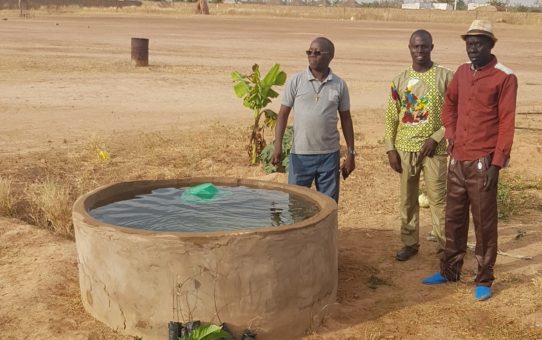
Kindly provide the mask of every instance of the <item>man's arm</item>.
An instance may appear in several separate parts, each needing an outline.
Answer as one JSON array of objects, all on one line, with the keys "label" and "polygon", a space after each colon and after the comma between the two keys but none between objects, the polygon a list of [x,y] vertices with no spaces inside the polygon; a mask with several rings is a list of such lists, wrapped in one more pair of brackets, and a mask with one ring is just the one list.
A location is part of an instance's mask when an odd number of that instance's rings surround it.
[{"label": "man's arm", "polygon": [[278,116],[277,124],[275,128],[275,136],[274,147],[272,157],[272,164],[276,165],[281,163],[282,143],[290,112],[292,108],[285,105],[281,105]]},{"label": "man's arm", "polygon": [[355,152],[354,137],[353,124],[350,109],[345,111],[339,111],[339,114],[344,137],[347,145],[347,153],[346,160],[341,167],[341,172],[344,179],[346,179],[355,168]]},{"label": "man's arm", "polygon": [[509,159],[515,130],[515,115],[517,92],[517,79],[515,75],[511,74],[505,79],[499,98],[499,128],[496,147],[493,155],[492,163],[487,172],[484,188],[487,191],[497,186],[500,169],[506,165]]},{"label": "man's arm", "polygon": [[294,105],[296,94],[299,75],[295,75],[287,81],[281,102],[281,106],[278,115],[277,124],[275,127],[275,134],[274,147],[271,161],[273,165],[277,165],[281,163],[281,159],[283,138],[288,121],[289,115]]},{"label": "man's arm", "polygon": [[444,136],[451,144],[455,139],[456,127],[457,123],[458,111],[458,80],[460,71],[458,70],[454,76],[447,89],[445,99],[441,113],[441,118],[444,128]]},{"label": "man's arm", "polygon": [[399,124],[400,102],[399,94],[394,83],[392,83],[391,90],[385,114],[385,129],[384,140],[390,166],[395,172],[401,173],[402,171],[401,161],[398,153],[395,147],[395,141],[397,133],[397,129]]},{"label": "man's arm", "polygon": [[445,131],[444,127],[441,127],[441,128],[432,134],[424,143],[420,151],[418,160],[418,164],[421,164],[424,158],[427,157],[433,157],[440,142],[444,136],[444,131]]},{"label": "man's arm", "polygon": [[511,150],[514,136],[517,90],[518,85],[516,76],[512,74],[505,79],[499,98],[498,111],[499,119],[499,128],[496,146],[492,163],[492,165],[496,165],[502,168],[507,163]]},{"label": "man's arm", "polygon": [[[425,142],[420,151],[418,163],[421,163],[425,157],[433,157],[439,144],[442,140],[444,138],[445,130],[444,126],[442,126],[438,130],[433,133]],[[446,69],[442,69],[444,73],[438,73],[436,77],[442,77],[441,82],[442,80],[443,89],[439,86],[438,91],[442,94],[443,98],[446,94],[446,90],[450,83],[453,78],[453,72]],[[439,112],[439,119],[442,125],[442,121]],[[438,83],[441,84],[440,80]]]}]

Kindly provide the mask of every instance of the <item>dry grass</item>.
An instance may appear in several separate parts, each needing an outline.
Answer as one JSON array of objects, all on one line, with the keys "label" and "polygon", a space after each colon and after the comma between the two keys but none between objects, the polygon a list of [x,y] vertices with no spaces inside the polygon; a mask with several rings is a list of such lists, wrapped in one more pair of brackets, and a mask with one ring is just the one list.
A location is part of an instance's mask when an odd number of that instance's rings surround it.
[{"label": "dry grass", "polygon": [[26,195],[28,202],[29,218],[37,225],[44,226],[57,233],[71,235],[73,234],[73,228],[71,220],[71,207],[73,203],[73,199],[70,194],[70,187],[63,183],[58,182],[55,180],[47,179],[46,181],[31,184],[27,189]]},{"label": "dry grass", "polygon": [[[161,132],[140,132],[129,135],[93,137],[85,141],[71,143],[66,141],[63,147],[30,153],[21,158],[17,156],[6,156],[4,170],[0,171],[0,176],[18,179],[12,182],[0,182],[0,192],[5,202],[1,214],[16,217],[27,222],[51,229],[62,234],[72,235],[71,206],[77,197],[100,186],[116,182],[143,179],[166,179],[200,176],[256,177],[266,175],[260,166],[249,166],[245,146],[248,140],[249,130],[248,122],[245,126],[216,122],[206,127],[193,130],[173,130]],[[376,223],[381,214],[393,214],[395,198],[394,193],[381,197],[382,206],[376,207],[364,198],[367,194],[376,192],[394,174],[376,174],[384,161],[378,141],[374,145],[361,140],[362,136],[356,136],[356,142],[363,157],[355,173],[341,191],[341,204],[339,208],[339,224],[343,224],[345,220],[357,220],[359,215],[368,209],[374,210],[376,215],[369,219],[365,218],[368,224]],[[528,181],[515,178],[511,185],[515,194],[518,188],[524,189]],[[535,198],[530,205],[514,205],[514,213],[520,212],[524,207],[531,208],[540,200]],[[354,123],[362,124],[363,120],[355,116]],[[107,159],[100,156],[101,150],[108,153]],[[271,140],[271,132],[267,131],[266,139]],[[358,124],[355,129],[362,129]],[[533,190],[538,191],[537,185]]]},{"label": "dry grass", "polygon": [[[77,197],[99,186],[115,182],[142,179],[164,179],[197,176],[219,176],[248,177],[262,175],[264,171],[259,167],[248,166],[248,158],[244,153],[244,146],[248,140],[248,127],[226,126],[217,122],[202,131],[173,131],[161,133],[138,133],[123,136],[95,137],[83,142],[72,144],[66,143],[63,148],[59,148],[30,153],[23,158],[6,156],[4,160],[6,166],[0,176],[9,176],[18,179],[14,182],[0,177],[0,214],[6,216],[14,216],[30,223],[50,229],[54,232],[69,236],[73,235],[73,226],[71,220],[71,208]],[[103,157],[102,151],[106,151],[109,157]]]},{"label": "dry grass", "polygon": [[533,277],[531,281],[535,288],[535,291],[538,292],[538,300],[541,301],[542,297],[542,275],[535,275],[537,276]]},{"label": "dry grass", "polygon": [[[72,235],[71,206],[78,196],[99,186],[114,182],[142,179],[162,179],[195,176],[217,176],[248,177],[265,175],[261,168],[249,166],[245,146],[248,140],[249,126],[218,123],[192,130],[176,130],[148,133],[140,132],[129,135],[101,136],[74,143],[66,142],[63,146],[19,156],[4,156],[0,178],[13,178],[9,186],[19,199],[11,204],[17,206],[17,217],[50,229],[59,234]],[[528,323],[519,322],[540,307],[533,301],[541,301],[542,281],[539,275],[532,278],[524,275],[500,274],[500,292],[497,299],[486,304],[471,304],[465,305],[464,301],[472,299],[472,285],[460,283],[449,286],[449,298],[438,301],[439,315],[446,315],[454,329],[446,328],[442,331],[468,338],[529,339],[540,334]],[[340,220],[356,220],[357,211],[375,210],[374,205],[364,198],[370,193],[387,200],[396,201],[390,194],[377,189],[381,180],[389,180],[386,175],[374,173],[382,170],[382,151],[378,141],[361,143],[360,136],[356,136],[362,157],[357,170],[359,174],[349,179],[349,185],[344,187],[340,209]],[[426,305],[416,305],[390,312],[384,317],[401,319],[415,312],[420,322],[408,327],[422,327],[435,324],[434,308]],[[347,331],[344,339],[353,338],[380,339],[395,332],[391,324],[379,321],[374,327],[369,323]],[[538,182],[522,185],[520,181],[513,184],[513,188],[538,187]],[[364,120],[354,117],[355,129],[360,130]],[[340,337],[313,335],[309,339],[335,339]],[[494,309],[505,300],[506,312]],[[107,151],[111,157],[105,159],[99,156],[99,151]],[[393,209],[394,203],[387,201],[383,204]],[[374,218],[380,218],[384,212],[378,212]]]},{"label": "dry grass", "polygon": [[12,183],[11,179],[0,177],[0,215],[11,217],[13,216],[15,209],[15,199],[13,196]]}]

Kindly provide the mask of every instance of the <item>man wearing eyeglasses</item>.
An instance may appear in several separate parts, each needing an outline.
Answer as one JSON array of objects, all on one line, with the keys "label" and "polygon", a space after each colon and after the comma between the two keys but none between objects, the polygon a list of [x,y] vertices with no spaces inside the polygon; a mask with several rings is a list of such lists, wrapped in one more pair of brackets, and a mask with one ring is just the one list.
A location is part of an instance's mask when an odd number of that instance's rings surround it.
[{"label": "man wearing eyeglasses", "polygon": [[438,253],[444,248],[445,241],[443,236],[447,161],[446,143],[440,115],[447,87],[453,76],[453,72],[436,64],[431,60],[431,53],[434,48],[431,34],[425,30],[417,30],[411,34],[408,46],[412,60],[412,65],[396,77],[392,82],[385,118],[385,143],[390,167],[400,175],[400,203],[399,207],[401,228],[401,239],[403,246],[394,257],[399,261],[406,261],[418,253],[419,243],[419,193],[421,172],[423,171],[425,184],[431,213],[432,231],[438,242]]},{"label": "man wearing eyeglasses", "polygon": [[[340,173],[345,180],[355,168],[355,155],[353,126],[350,111],[350,105],[349,94],[346,82],[331,71],[329,65],[334,56],[334,45],[328,38],[318,37],[311,42],[310,47],[306,52],[309,64],[306,70],[295,75],[289,79],[284,91],[276,129],[272,163],[276,165],[281,162],[282,144],[283,137],[290,113],[294,109],[294,135],[292,147],[289,158],[288,183],[310,187],[314,181],[317,190],[333,198],[337,203],[339,199],[339,193]],[[344,162],[340,165],[340,137],[337,125],[339,118],[347,146],[347,154]]]}]

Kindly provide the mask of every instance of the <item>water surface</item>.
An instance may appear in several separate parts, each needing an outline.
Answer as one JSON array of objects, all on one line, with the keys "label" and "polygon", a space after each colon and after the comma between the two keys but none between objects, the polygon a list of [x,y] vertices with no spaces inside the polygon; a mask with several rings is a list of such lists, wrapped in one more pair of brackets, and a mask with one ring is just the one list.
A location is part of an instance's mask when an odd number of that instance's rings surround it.
[{"label": "water surface", "polygon": [[312,216],[318,212],[318,207],[314,204],[303,199],[299,196],[276,190],[259,189],[242,186],[233,187],[217,186],[219,192],[211,199],[202,199],[183,195],[187,188],[162,188],[154,190],[150,193],[136,196],[132,199],[116,202],[91,210],[90,215],[95,218],[106,223],[120,226],[160,231],[207,232],[212,231],[240,230],[248,228],[268,227],[296,223]]}]

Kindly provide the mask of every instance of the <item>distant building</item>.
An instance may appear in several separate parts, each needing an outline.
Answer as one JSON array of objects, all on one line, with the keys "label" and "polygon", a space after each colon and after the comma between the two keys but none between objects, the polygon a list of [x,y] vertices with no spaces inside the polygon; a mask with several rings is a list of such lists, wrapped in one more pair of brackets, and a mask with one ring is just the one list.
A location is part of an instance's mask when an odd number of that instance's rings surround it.
[{"label": "distant building", "polygon": [[489,4],[490,3],[468,3],[467,8],[467,10],[476,10],[484,7],[488,7],[483,9],[489,9],[489,7],[490,7],[494,7]]},{"label": "distant building", "polygon": [[421,1],[423,2],[417,2],[403,3],[401,7],[403,9],[427,9],[446,10],[452,10],[453,6],[449,4],[445,3],[434,3],[426,1]]},{"label": "distant building", "polygon": [[432,8],[431,3],[427,2],[416,2],[414,3],[406,3],[402,4],[401,8],[404,9],[430,9]]},{"label": "distant building", "polygon": [[445,3],[432,3],[432,9],[441,10],[453,10],[453,6],[451,4]]}]

